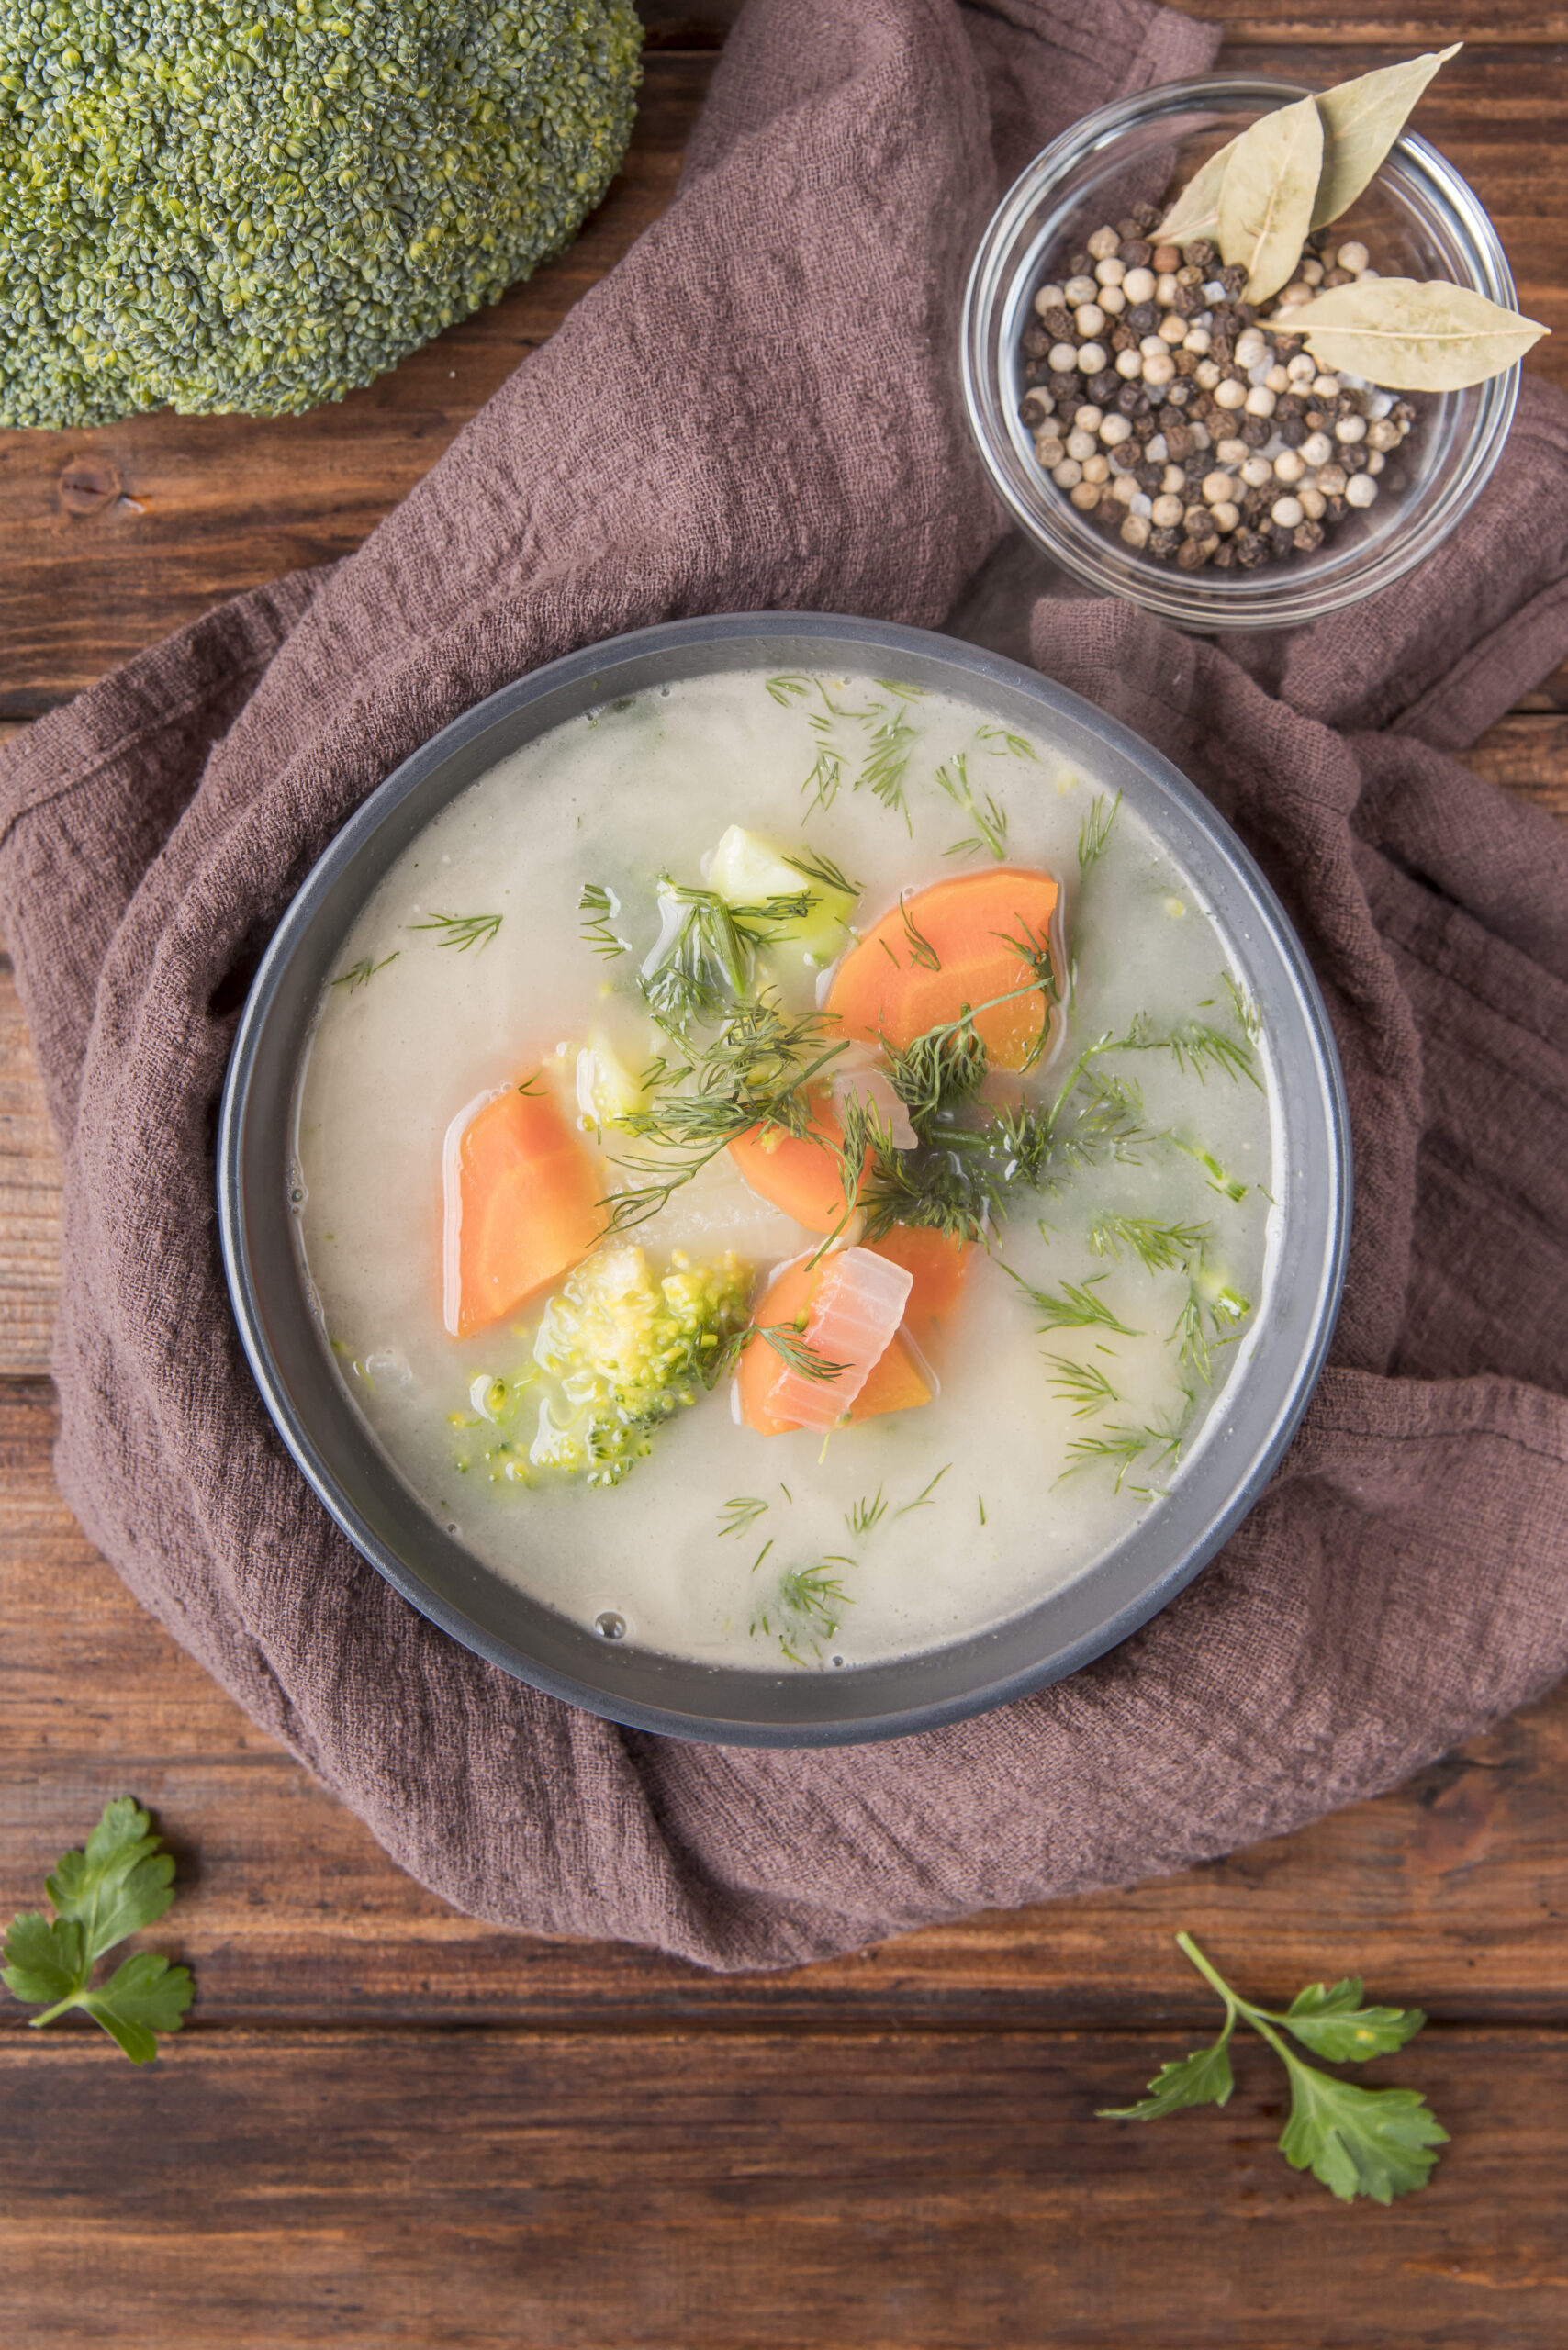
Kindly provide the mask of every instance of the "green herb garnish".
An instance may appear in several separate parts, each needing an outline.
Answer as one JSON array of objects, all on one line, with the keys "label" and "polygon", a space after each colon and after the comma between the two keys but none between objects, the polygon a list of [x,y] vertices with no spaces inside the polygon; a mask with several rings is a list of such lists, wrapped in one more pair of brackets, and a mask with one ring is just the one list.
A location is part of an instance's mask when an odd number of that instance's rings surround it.
[{"label": "green herb garnish", "polygon": [[163,1916],[173,1902],[174,1863],[151,1828],[150,1816],[128,1796],[107,1802],[84,1849],[63,1853],[45,1886],[57,1915],[50,1922],[39,1911],[17,1915],[5,1942],[0,1979],[19,2001],[46,2009],[28,2020],[33,2029],[43,2028],[72,2009],[81,2009],[106,2031],[133,2063],[148,2065],[157,2058],[156,2034],[177,2031],[194,1994],[190,1972],[158,1953],[140,1952],[123,1962],[105,1984],[91,1988],[94,1967],[111,1948]]},{"label": "green herb garnish", "polygon": [[376,963],[366,955],[330,982],[333,987],[342,987],[353,992],[367,985],[370,979],[398,957],[399,950],[396,950]]},{"label": "green herb garnish", "polygon": [[442,947],[456,947],[459,952],[465,952],[475,946],[483,947],[491,942],[498,932],[502,920],[500,914],[460,916],[439,914],[427,921],[409,927],[415,931],[442,931],[447,934],[436,942]]},{"label": "green herb garnish", "polygon": [[1108,804],[1103,795],[1097,795],[1081,825],[1078,850],[1078,859],[1081,880],[1103,855],[1109,844],[1113,828],[1121,805],[1122,795],[1119,790]]},{"label": "green herb garnish", "polygon": [[1046,1358],[1052,1371],[1051,1384],[1056,1393],[1074,1404],[1074,1418],[1085,1417],[1124,1400],[1097,1365],[1080,1362],[1055,1353]]},{"label": "green herb garnish", "polygon": [[977,828],[974,834],[953,844],[944,854],[949,856],[987,848],[998,862],[1004,862],[1007,852],[1008,818],[993,797],[987,793],[982,802],[977,801],[968,776],[966,755],[958,754],[947,764],[936,767],[935,781]]},{"label": "green herb garnish", "polygon": [[580,926],[583,938],[596,955],[611,960],[629,950],[630,942],[619,936],[611,927],[612,921],[621,912],[620,901],[612,890],[598,883],[585,883],[579,895],[577,911],[590,917]]},{"label": "green herb garnish", "polygon": [[749,1528],[768,1507],[767,1501],[756,1497],[745,1496],[733,1498],[724,1504],[721,1512],[720,1537],[736,1536]]},{"label": "green herb garnish", "polygon": [[1188,1933],[1176,1935],[1178,1946],[1226,2004],[1226,2022],[1211,2046],[1162,2066],[1145,2098],[1130,2108],[1103,2109],[1101,2118],[1152,2121],[1190,2106],[1227,2103],[1234,2086],[1228,2046],[1238,2020],[1250,2025],[1284,2064],[1291,2087],[1292,2114],[1278,2144],[1294,2168],[1307,2169],[1340,2200],[1364,2195],[1383,2204],[1424,2187],[1438,2158],[1434,2149],[1450,2140],[1418,2092],[1397,2088],[1370,2090],[1323,2073],[1294,2053],[1276,2025],[1316,2055],[1334,2063],[1363,2062],[1398,2051],[1427,2021],[1421,2010],[1362,2006],[1362,1978],[1307,1986],[1283,2013],[1263,2009],[1234,1992]]}]

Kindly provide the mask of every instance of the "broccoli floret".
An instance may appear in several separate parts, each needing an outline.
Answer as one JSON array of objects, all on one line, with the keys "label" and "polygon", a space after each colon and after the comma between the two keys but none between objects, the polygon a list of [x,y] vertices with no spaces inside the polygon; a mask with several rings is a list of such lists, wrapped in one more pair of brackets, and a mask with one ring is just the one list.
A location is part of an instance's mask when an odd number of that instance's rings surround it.
[{"label": "broccoli floret", "polygon": [[82,426],[167,404],[181,412],[297,413],[364,385],[565,246],[605,190],[630,137],[642,33],[626,0],[0,0],[0,425]]},{"label": "broccoli floret", "polygon": [[[530,1364],[510,1381],[481,1373],[469,1393],[476,1415],[503,1433],[484,1456],[493,1478],[530,1484],[542,1472],[585,1480],[591,1486],[616,1485],[648,1450],[660,1425],[712,1386],[725,1358],[725,1342],[745,1324],[752,1276],[733,1253],[703,1264],[677,1250],[663,1279],[652,1275],[643,1248],[617,1245],[590,1257],[544,1307]],[[521,1416],[536,1413],[536,1427],[526,1449],[508,1433]]]}]

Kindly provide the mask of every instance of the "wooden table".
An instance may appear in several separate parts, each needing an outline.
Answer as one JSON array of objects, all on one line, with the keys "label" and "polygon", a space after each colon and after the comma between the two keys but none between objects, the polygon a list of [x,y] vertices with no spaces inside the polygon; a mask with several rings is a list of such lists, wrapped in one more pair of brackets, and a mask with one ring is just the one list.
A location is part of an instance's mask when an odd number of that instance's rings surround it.
[{"label": "wooden table", "polygon": [[[783,1976],[720,1980],[631,1949],[516,1940],[455,1917],[422,1893],[132,1605],[52,1490],[48,1339],[56,1271],[58,1172],[7,969],[0,978],[0,1915],[37,1901],[46,1866],[123,1790],[151,1805],[179,1859],[179,1904],[153,1941],[195,1966],[199,2005],[155,2071],[134,2071],[87,2025],[33,2038],[9,2000],[0,2017],[0,2341],[23,2345],[569,2344],[576,2350],[1148,2344],[1362,2350],[1391,2343],[1555,2350],[1568,2338],[1568,1690],[1513,1719],[1383,1799],[1170,1882],[916,1934],[847,1961]],[[624,172],[576,249],[536,280],[335,409],[269,424],[156,417],[85,433],[0,435],[0,720],[34,717],[228,591],[350,549],[666,202],[734,0],[712,0],[702,16],[657,21],[637,135]],[[1286,1998],[1305,1979],[1361,1970],[1381,1998],[1428,2007],[1432,2026],[1375,2076],[1422,2087],[1454,2136],[1430,2188],[1388,2210],[1337,2205],[1277,2154],[1282,2081],[1262,2050],[1243,2052],[1234,2103],[1139,2132],[1095,2121],[1213,2020],[1170,1936],[1185,1925],[1256,1991]],[[1560,330],[1530,364],[1568,382],[1568,218],[1559,134],[1568,18],[1552,0],[1506,0],[1489,20],[1386,6],[1347,27],[1329,0],[1199,0],[1236,65],[1330,81],[1466,32],[1474,39],[1424,102],[1421,123],[1491,207],[1531,312]],[[1470,755],[1475,770],[1568,815],[1568,673],[1559,673]]]}]

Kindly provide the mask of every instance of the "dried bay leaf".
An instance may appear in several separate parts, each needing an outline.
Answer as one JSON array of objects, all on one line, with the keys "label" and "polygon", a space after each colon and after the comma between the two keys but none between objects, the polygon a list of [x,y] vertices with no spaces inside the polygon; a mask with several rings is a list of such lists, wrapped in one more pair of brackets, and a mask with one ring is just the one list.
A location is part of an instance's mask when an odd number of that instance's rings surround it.
[{"label": "dried bay leaf", "polygon": [[1320,94],[1316,101],[1325,134],[1322,171],[1309,226],[1317,229],[1338,218],[1372,181],[1431,78],[1463,45],[1456,42],[1448,48],[1364,74]]},{"label": "dried bay leaf", "polygon": [[1548,330],[1469,289],[1447,282],[1380,277],[1331,288],[1289,313],[1291,333],[1304,336],[1314,357],[1329,372],[1348,372],[1388,389],[1438,391],[1462,388],[1498,374],[1520,358]]},{"label": "dried bay leaf", "polygon": [[1181,247],[1203,238],[1215,239],[1218,224],[1218,196],[1228,162],[1239,140],[1232,140],[1215,152],[1182,189],[1153,236],[1154,243],[1170,243]]},{"label": "dried bay leaf", "polygon": [[1236,141],[1229,154],[1218,196],[1219,241],[1224,262],[1248,268],[1247,301],[1258,303],[1285,285],[1295,269],[1312,218],[1323,160],[1324,136],[1316,100],[1310,96],[1261,117]]}]

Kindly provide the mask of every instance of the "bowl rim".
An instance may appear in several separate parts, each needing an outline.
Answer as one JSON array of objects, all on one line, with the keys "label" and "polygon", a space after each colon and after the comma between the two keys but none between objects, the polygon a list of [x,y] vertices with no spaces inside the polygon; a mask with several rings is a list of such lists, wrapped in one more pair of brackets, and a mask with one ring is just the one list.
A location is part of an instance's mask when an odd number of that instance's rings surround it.
[{"label": "bowl rim", "polygon": [[[963,641],[889,622],[813,612],[755,612],[666,621],[574,651],[500,688],[443,727],[404,759],[335,834],[289,901],[263,957],[235,1032],[223,1089],[217,1142],[217,1197],[222,1262],[242,1347],[267,1413],[308,1483],[356,1550],[418,1612],[481,1658],[550,1695],[625,1726],[695,1742],[778,1747],[853,1744],[907,1736],[990,1711],[1081,1669],[1145,1624],[1200,1572],[1260,1496],[1304,1414],[1327,1357],[1343,1290],[1350,1229],[1351,1165],[1348,1101],[1333,1033],[1315,975],[1271,884],[1219,812],[1171,763],[1131,730],[1039,672]],[[458,1595],[435,1590],[357,1501],[296,1400],[283,1356],[304,1330],[324,1367],[328,1353],[297,1266],[290,1292],[274,1302],[256,1261],[256,1184],[276,1179],[276,1208],[263,1201],[266,1216],[284,1215],[294,1130],[258,1132],[257,1079],[268,1055],[286,1070],[290,1104],[309,1026],[280,1006],[297,956],[333,907],[368,844],[421,792],[547,697],[575,694],[583,710],[605,699],[604,673],[671,650],[691,657],[728,643],[745,649],[785,637],[958,668],[971,699],[991,686],[1023,692],[1047,718],[1086,732],[1139,768],[1230,867],[1279,957],[1298,1012],[1324,1113],[1327,1237],[1310,1335],[1245,1474],[1204,1528],[1126,1603],[1048,1652],[934,1699],[854,1710],[819,1704],[809,1718],[778,1719],[729,1702],[710,1713],[588,1678],[574,1660],[529,1655],[484,1619],[489,1585],[518,1597],[517,1587],[445,1534],[389,1463],[330,1365],[325,1374],[406,1512],[421,1518],[431,1553],[458,1562]],[[523,1609],[568,1629],[564,1644],[613,1679],[613,1662],[625,1655],[733,1697],[737,1686],[846,1695],[935,1659],[969,1657],[1092,1582],[1104,1561],[1002,1624],[941,1648],[837,1673],[779,1674],[702,1665],[598,1640],[537,1600]],[[443,807],[517,745],[500,743],[437,804]],[[333,931],[334,946],[380,877],[377,871]]]},{"label": "bowl rim", "polygon": [[[1030,160],[1002,198],[983,231],[969,272],[961,308],[959,372],[966,420],[992,488],[1028,539],[1080,584],[1148,610],[1173,625],[1196,632],[1290,627],[1350,609],[1403,578],[1448,537],[1484,490],[1506,442],[1523,380],[1520,361],[1477,386],[1484,396],[1458,476],[1438,507],[1406,534],[1392,533],[1361,573],[1319,586],[1299,567],[1280,565],[1278,578],[1261,577],[1219,588],[1198,574],[1186,577],[1152,565],[1144,573],[1128,558],[1113,570],[1110,543],[1101,551],[1043,500],[1034,503],[1004,464],[990,412],[993,382],[988,322],[995,302],[1010,292],[1001,263],[1021,223],[1055,179],[1163,106],[1198,105],[1220,96],[1286,103],[1320,93],[1318,85],[1293,79],[1220,71],[1148,86],[1083,116]],[[1484,293],[1502,306],[1518,308],[1517,287],[1491,216],[1463,175],[1424,136],[1406,129],[1395,139],[1390,154],[1402,154],[1435,183],[1467,231]]]}]

